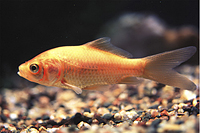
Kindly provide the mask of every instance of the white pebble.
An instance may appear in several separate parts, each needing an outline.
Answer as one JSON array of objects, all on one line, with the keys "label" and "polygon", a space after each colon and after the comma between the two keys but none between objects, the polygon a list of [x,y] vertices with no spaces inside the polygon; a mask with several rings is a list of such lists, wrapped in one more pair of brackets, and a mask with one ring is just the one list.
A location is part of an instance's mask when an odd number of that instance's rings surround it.
[{"label": "white pebble", "polygon": [[18,118],[18,115],[14,113],[11,113],[10,116],[11,119],[14,120]]}]

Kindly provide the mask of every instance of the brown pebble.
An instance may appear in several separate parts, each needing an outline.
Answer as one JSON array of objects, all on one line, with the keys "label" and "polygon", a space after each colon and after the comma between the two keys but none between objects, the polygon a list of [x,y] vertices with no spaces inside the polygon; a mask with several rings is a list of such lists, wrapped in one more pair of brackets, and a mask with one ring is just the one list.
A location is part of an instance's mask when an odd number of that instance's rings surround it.
[{"label": "brown pebble", "polygon": [[158,110],[151,110],[151,117],[155,118],[158,114],[159,116],[159,114]]},{"label": "brown pebble", "polygon": [[130,104],[126,106],[125,105],[124,110],[129,110],[133,109],[133,105]]},{"label": "brown pebble", "polygon": [[170,118],[167,116],[163,116],[159,118],[162,120],[168,120]]},{"label": "brown pebble", "polygon": [[96,113],[97,112],[97,108],[95,107],[91,107],[90,109],[91,113]]},{"label": "brown pebble", "polygon": [[115,119],[118,120],[122,120],[122,115],[118,113],[117,112],[114,116]]},{"label": "brown pebble", "polygon": [[145,125],[150,126],[155,119],[151,119],[145,123],[147,124]]},{"label": "brown pebble", "polygon": [[45,106],[49,105],[49,103],[50,99],[46,96],[40,96],[39,99],[40,107],[47,107]]},{"label": "brown pebble", "polygon": [[92,122],[92,124],[99,124],[99,121],[97,119],[93,119]]},{"label": "brown pebble", "polygon": [[163,107],[165,107],[166,108],[168,104],[168,100],[167,99],[163,99],[162,102]]},{"label": "brown pebble", "polygon": [[165,110],[164,110],[159,114],[162,116],[168,116],[168,112]]},{"label": "brown pebble", "polygon": [[15,125],[14,127],[11,123],[8,127],[8,131],[9,130],[12,132],[16,132],[17,131]]},{"label": "brown pebble", "polygon": [[94,105],[94,100],[92,100],[88,102],[88,106],[90,107]]},{"label": "brown pebble", "polygon": [[141,121],[142,120],[141,117],[138,117],[138,119],[137,117],[135,121]]},{"label": "brown pebble", "polygon": [[6,109],[5,110],[4,108],[3,113],[6,117],[9,117],[10,111]]},{"label": "brown pebble", "polygon": [[20,127],[24,124],[24,120],[21,120],[17,122],[17,126]]}]

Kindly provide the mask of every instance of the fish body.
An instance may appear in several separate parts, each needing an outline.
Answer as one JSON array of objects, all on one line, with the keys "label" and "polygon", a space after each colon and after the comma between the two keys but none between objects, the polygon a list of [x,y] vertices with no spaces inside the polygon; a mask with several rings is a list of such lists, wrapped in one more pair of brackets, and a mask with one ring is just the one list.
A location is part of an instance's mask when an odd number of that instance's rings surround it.
[{"label": "fish body", "polygon": [[185,89],[193,89],[196,87],[195,84],[183,76],[171,69],[173,68],[191,57],[195,53],[196,49],[195,47],[188,47],[177,50],[143,58],[137,59],[133,59],[131,54],[123,50],[112,45],[109,38],[101,38],[94,41],[78,46],[63,46],[48,50],[42,53],[30,60],[20,65],[18,74],[23,77],[33,82],[48,86],[54,86],[63,88],[72,89],[79,94],[82,92],[82,89],[89,89],[94,90],[98,88],[100,90],[110,85],[117,84],[134,84],[139,82],[138,77],[146,78],[160,82],[169,85]]}]

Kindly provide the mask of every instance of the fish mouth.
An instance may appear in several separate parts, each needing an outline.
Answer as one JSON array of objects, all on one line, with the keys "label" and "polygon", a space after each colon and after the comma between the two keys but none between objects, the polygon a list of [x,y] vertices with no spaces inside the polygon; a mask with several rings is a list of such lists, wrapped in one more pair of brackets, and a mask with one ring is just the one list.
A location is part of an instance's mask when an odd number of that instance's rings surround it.
[{"label": "fish mouth", "polygon": [[20,69],[19,70],[17,73],[19,76],[22,76],[22,73]]},{"label": "fish mouth", "polygon": [[16,73],[20,76],[21,76],[19,71]]},{"label": "fish mouth", "polygon": [[20,65],[18,68],[19,71],[16,73],[20,76],[23,77],[23,73],[22,68],[24,66]]}]

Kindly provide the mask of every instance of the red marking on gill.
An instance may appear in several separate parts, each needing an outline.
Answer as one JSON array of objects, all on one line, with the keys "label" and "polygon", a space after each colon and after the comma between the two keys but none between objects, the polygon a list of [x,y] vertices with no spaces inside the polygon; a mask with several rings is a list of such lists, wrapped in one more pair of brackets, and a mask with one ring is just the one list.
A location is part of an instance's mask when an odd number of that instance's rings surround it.
[{"label": "red marking on gill", "polygon": [[43,77],[38,81],[47,81],[48,79],[48,75],[47,77],[48,72],[47,74],[47,69],[45,65],[43,67]]}]

